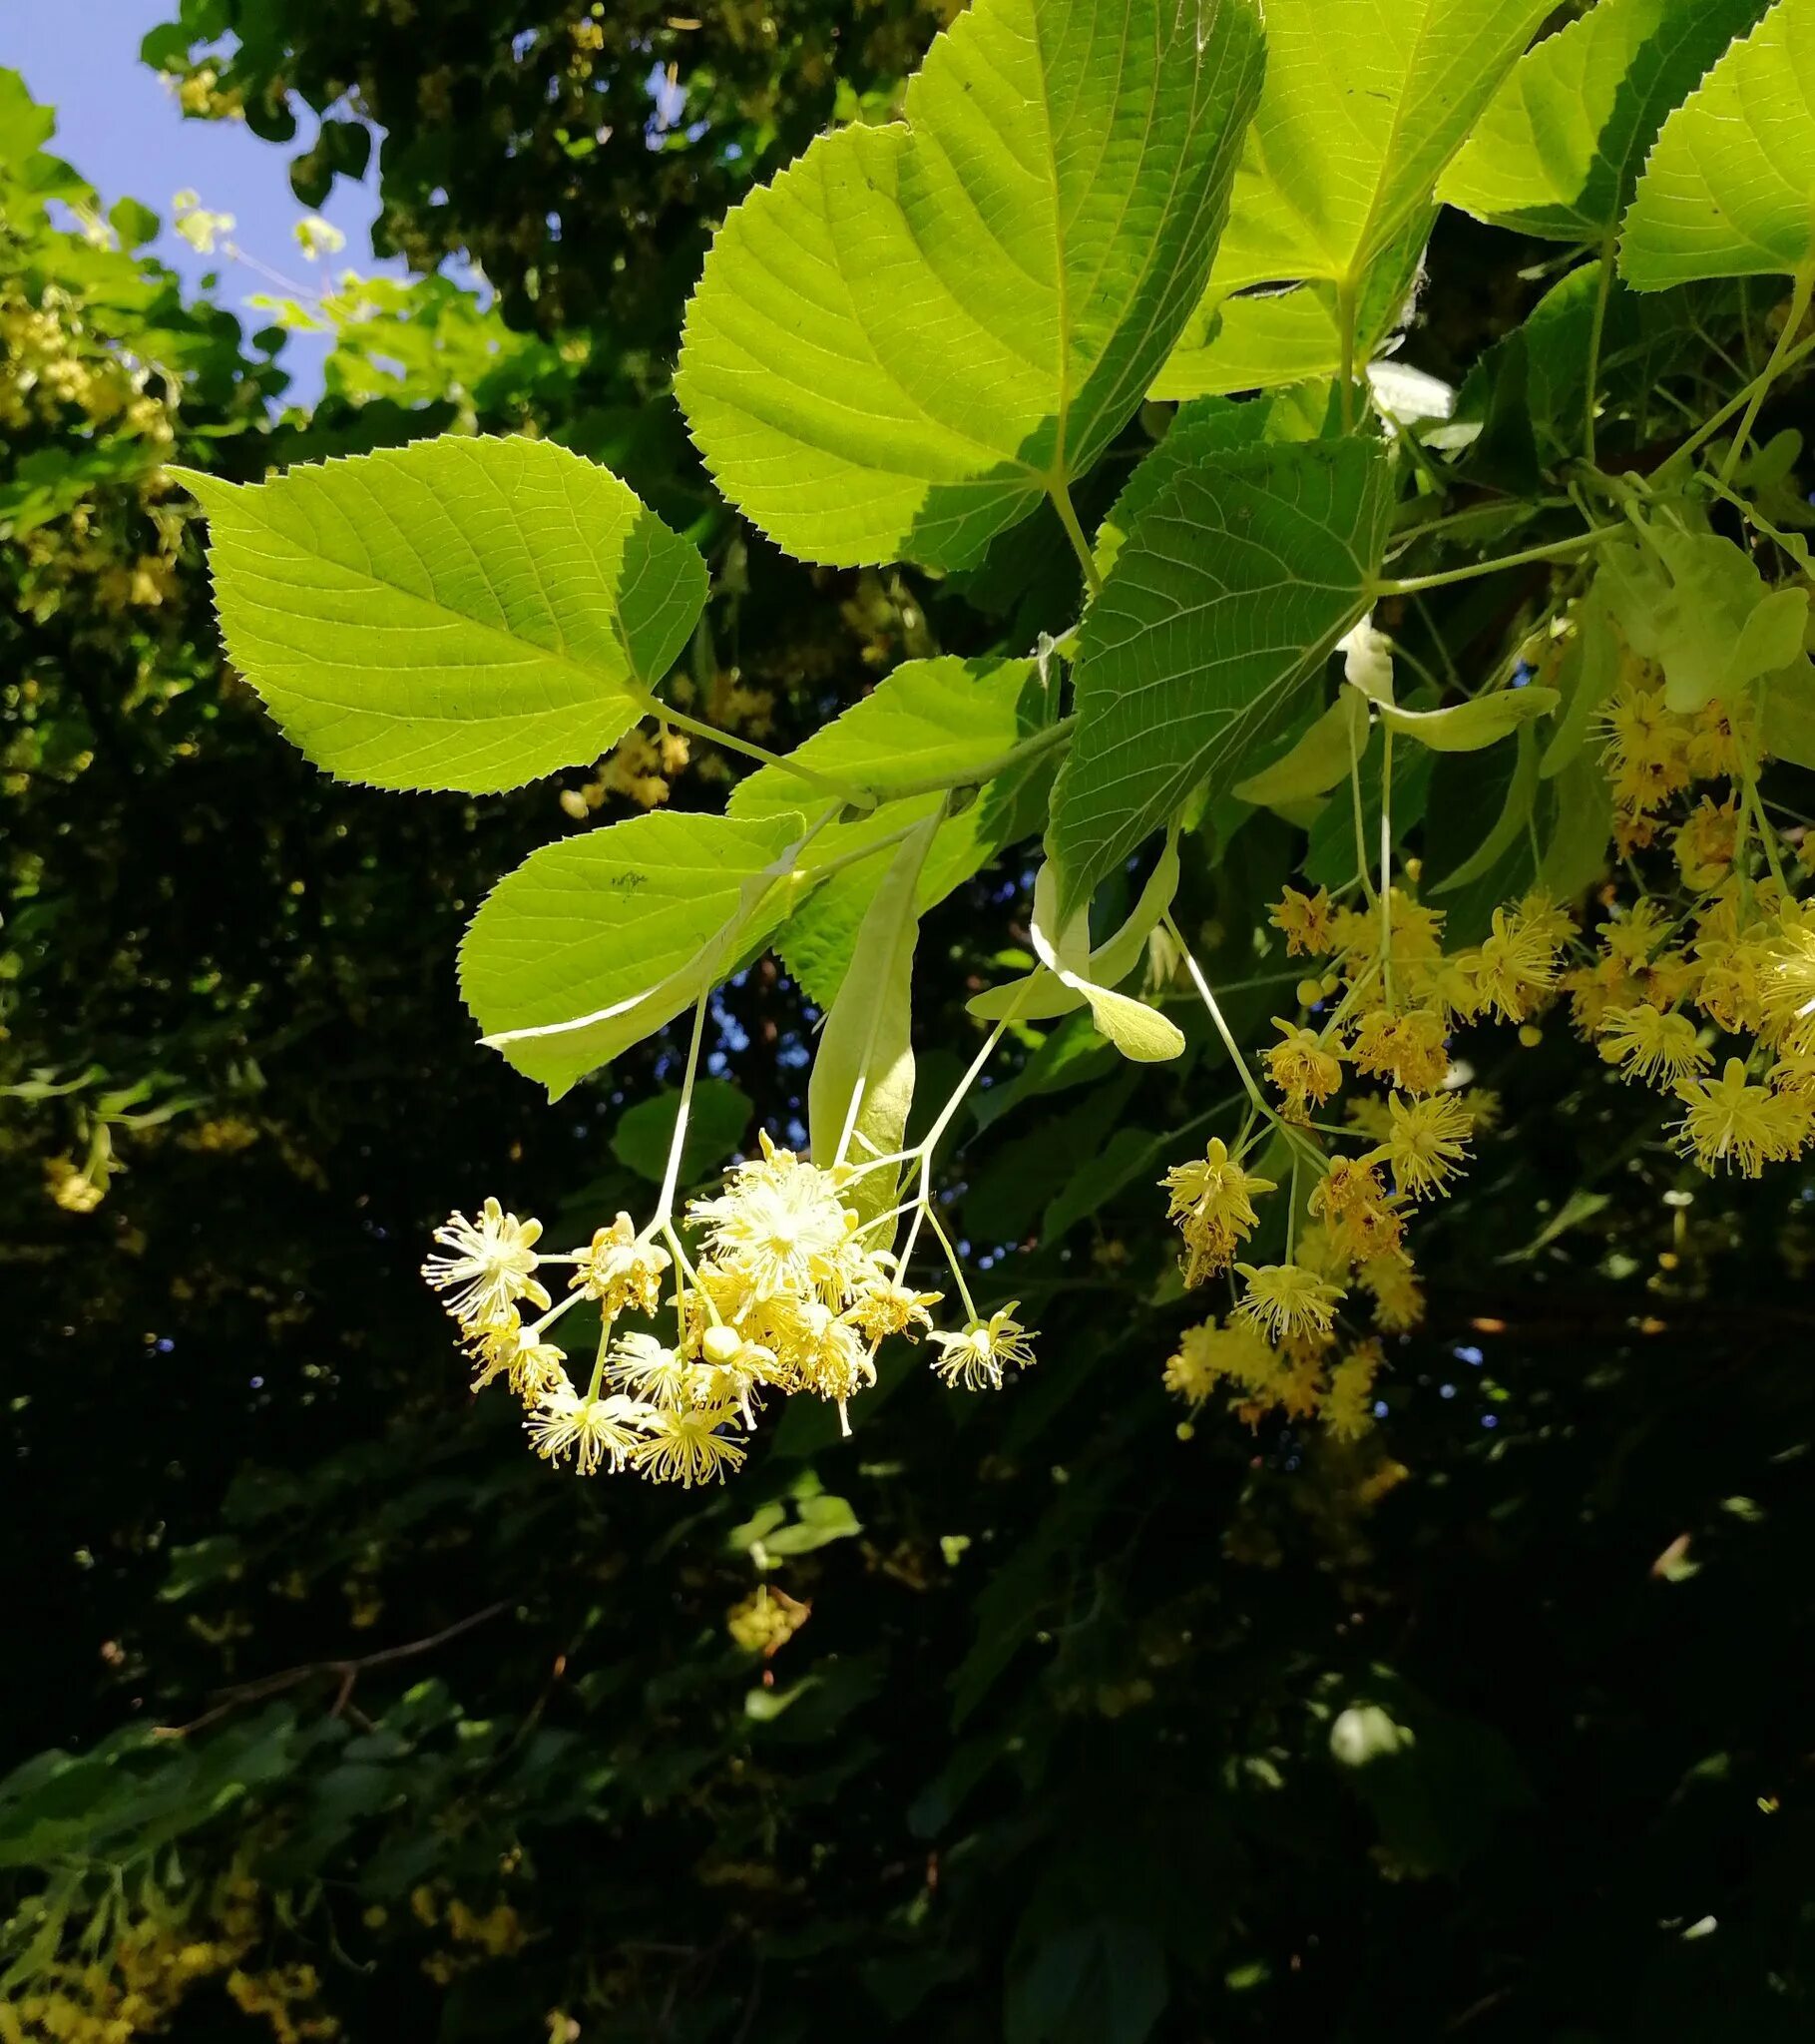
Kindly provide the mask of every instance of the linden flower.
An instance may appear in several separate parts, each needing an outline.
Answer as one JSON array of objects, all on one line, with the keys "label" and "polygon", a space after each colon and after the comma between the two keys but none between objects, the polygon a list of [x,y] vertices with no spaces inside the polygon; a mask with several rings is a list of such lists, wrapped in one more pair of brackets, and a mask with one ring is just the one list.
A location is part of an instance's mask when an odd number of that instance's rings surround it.
[{"label": "linden flower", "polygon": [[1284,1097],[1288,1116],[1304,1120],[1309,1108],[1323,1104],[1342,1084],[1342,1068],[1339,1054],[1324,1045],[1314,1030],[1273,1018],[1283,1040],[1262,1054],[1270,1077]]},{"label": "linden flower", "polygon": [[1357,1274],[1359,1282],[1374,1298],[1374,1320],[1382,1330],[1389,1332],[1408,1332],[1422,1322],[1425,1310],[1425,1297],[1409,1257],[1402,1251],[1396,1255],[1371,1261],[1361,1266]]},{"label": "linden flower", "polygon": [[1772,945],[1762,971],[1759,999],[1770,1041],[1790,1056],[1815,1056],[1815,924],[1805,922],[1784,932]]},{"label": "linden flower", "polygon": [[1557,980],[1555,957],[1557,946],[1550,933],[1549,917],[1528,918],[1522,910],[1494,909],[1491,932],[1473,955],[1473,977],[1484,1004],[1493,1008],[1502,1020],[1516,1024],[1524,1022],[1534,1007],[1554,990]]},{"label": "linden flower", "polygon": [[1810,1102],[1792,1093],[1774,1093],[1766,1087],[1747,1083],[1744,1061],[1729,1058],[1719,1079],[1683,1080],[1674,1089],[1688,1110],[1677,1128],[1679,1147],[1711,1175],[1719,1165],[1757,1178],[1767,1162],[1784,1161],[1796,1155],[1808,1138],[1811,1119]]},{"label": "linden flower", "polygon": [[646,1437],[632,1450],[634,1468],[658,1482],[679,1482],[685,1487],[717,1478],[740,1467],[747,1451],[734,1439],[718,1430],[738,1416],[729,1407],[691,1407],[653,1410],[643,1422]]},{"label": "linden flower", "polygon": [[973,1390],[985,1388],[1000,1389],[1006,1368],[1028,1368],[1035,1360],[1031,1345],[1033,1334],[1014,1318],[1019,1301],[1011,1301],[1008,1306],[990,1316],[987,1322],[974,1320],[960,1333],[934,1331],[929,1338],[940,1351],[932,1367],[948,1386]]},{"label": "linden flower", "polygon": [[614,1470],[621,1470],[642,1442],[641,1429],[652,1415],[652,1408],[620,1395],[598,1398],[578,1396],[570,1387],[547,1392],[525,1422],[536,1454],[555,1464],[571,1453],[575,1455],[577,1473],[592,1474],[609,1458]]},{"label": "linden flower", "polygon": [[1366,1012],[1354,1026],[1349,1052],[1359,1073],[1389,1080],[1394,1086],[1413,1093],[1432,1092],[1442,1086],[1449,1068],[1447,1032],[1442,1014],[1429,1010],[1414,1010],[1401,1014],[1380,1007]]},{"label": "linden flower", "polygon": [[597,1230],[589,1247],[576,1255],[576,1269],[570,1283],[600,1303],[606,1318],[613,1318],[628,1308],[647,1314],[654,1313],[660,1303],[662,1278],[672,1263],[668,1252],[653,1242],[640,1242],[630,1215],[621,1211],[610,1229]]},{"label": "linden flower", "polygon": [[1167,1359],[1162,1374],[1163,1388],[1187,1401],[1193,1411],[1203,1404],[1220,1380],[1230,1380],[1251,1396],[1263,1391],[1277,1372],[1277,1353],[1257,1328],[1240,1321],[1221,1326],[1214,1318],[1182,1330],[1177,1350]]},{"label": "linden flower", "polygon": [[1395,1093],[1389,1101],[1391,1127],[1383,1148],[1369,1155],[1369,1163],[1383,1158],[1391,1163],[1398,1191],[1418,1201],[1440,1192],[1466,1157],[1474,1122],[1466,1105],[1452,1093],[1412,1100]]},{"label": "linden flower", "polygon": [[1366,1159],[1337,1160],[1309,1195],[1308,1211],[1324,1223],[1334,1249],[1359,1263],[1396,1251],[1403,1236],[1403,1221],[1380,1179],[1378,1165]]},{"label": "linden flower", "polygon": [[1600,1055],[1607,1063],[1622,1065],[1621,1078],[1670,1087],[1707,1069],[1712,1061],[1711,1054],[1698,1043],[1695,1025],[1681,1014],[1664,1014],[1649,1006],[1610,1009],[1600,1018]]},{"label": "linden flower", "polygon": [[692,1203],[691,1218],[706,1227],[708,1248],[714,1256],[740,1265],[758,1292],[817,1293],[831,1302],[847,1289],[860,1252],[854,1251],[854,1220],[842,1203],[831,1175],[776,1147],[762,1135],[762,1157],[731,1167],[727,1191],[718,1198]]},{"label": "linden flower", "polygon": [[542,1234],[542,1224],[533,1218],[523,1222],[504,1211],[496,1198],[486,1199],[477,1223],[456,1212],[434,1232],[434,1239],[453,1255],[431,1255],[422,1267],[422,1276],[433,1288],[447,1292],[446,1309],[463,1324],[474,1325],[501,1319],[517,1298],[528,1298],[541,1309],[550,1305],[549,1295],[532,1275],[540,1264],[533,1247]]},{"label": "linden flower", "polygon": [[1331,903],[1327,888],[1320,887],[1314,896],[1287,887],[1269,913],[1269,921],[1285,935],[1287,955],[1322,955],[1332,950]]},{"label": "linden flower", "polygon": [[1179,1224],[1186,1246],[1185,1282],[1192,1286],[1231,1261],[1235,1250],[1258,1223],[1251,1198],[1277,1190],[1275,1184],[1248,1173],[1231,1157],[1223,1140],[1212,1138],[1203,1158],[1170,1169],[1159,1183],[1169,1196],[1168,1219]]},{"label": "linden flower", "polygon": [[1326,1429],[1338,1439],[1353,1440],[1368,1430],[1373,1422],[1373,1385],[1385,1362],[1384,1349],[1376,1339],[1361,1342],[1332,1370],[1322,1403],[1321,1417]]},{"label": "linden flower", "polygon": [[615,1385],[639,1398],[666,1408],[692,1402],[691,1395],[695,1367],[649,1333],[629,1332],[614,1339],[606,1357],[607,1375]]},{"label": "linden flower", "polygon": [[1279,1342],[1293,1335],[1329,1333],[1334,1313],[1344,1294],[1342,1287],[1295,1264],[1255,1267],[1243,1264],[1236,1267],[1247,1283],[1232,1316]]},{"label": "linden flower", "polygon": [[1735,857],[1739,827],[1737,794],[1730,794],[1719,806],[1704,795],[1676,831],[1672,848],[1686,888],[1699,893],[1711,889],[1727,876]]},{"label": "linden flower", "polygon": [[571,1389],[564,1366],[566,1352],[554,1343],[534,1339],[535,1330],[525,1330],[515,1306],[502,1318],[473,1328],[467,1342],[478,1368],[471,1387],[476,1394],[501,1374],[508,1373],[511,1390],[531,1405],[551,1390]]}]

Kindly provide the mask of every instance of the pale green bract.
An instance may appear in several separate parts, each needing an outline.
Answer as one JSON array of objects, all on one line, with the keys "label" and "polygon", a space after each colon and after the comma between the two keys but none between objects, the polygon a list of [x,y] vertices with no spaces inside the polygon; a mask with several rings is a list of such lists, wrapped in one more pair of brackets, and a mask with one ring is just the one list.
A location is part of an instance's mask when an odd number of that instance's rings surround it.
[{"label": "pale green bract", "polygon": [[677,388],[691,430],[722,493],[790,554],[848,566],[905,559],[955,569],[1090,466],[1140,402],[1202,290],[1225,212],[1237,147],[1258,95],[1263,52],[1255,0],[979,0],[933,47],[905,96],[905,123],[829,134],[726,218],[688,307]]},{"label": "pale green bract", "polygon": [[1569,241],[1599,242],[1616,227],[1659,126],[1727,47],[1759,18],[1766,0],[1599,0],[1588,12],[1527,54],[1514,68],[1439,187],[1440,198],[1480,219],[1526,233]]},{"label": "pale green bract", "polygon": [[555,1097],[687,1008],[772,932],[801,881],[789,878],[792,848],[805,827],[797,812],[744,821],[707,814],[653,812],[544,846],[500,882],[477,912],[460,949],[461,991],[486,1040]]},{"label": "pale green bract", "polygon": [[[939,827],[939,815],[929,815],[899,844],[863,918],[839,993],[826,1018],[809,1083],[809,1125],[813,1162],[829,1170],[836,1162],[858,1166],[901,1151],[914,1090],[915,1067],[910,1037],[912,967],[919,927],[918,889],[921,871]],[[853,1179],[844,1189],[845,1203],[867,1221],[894,1206],[900,1173],[879,1167]]]},{"label": "pale green bract", "polygon": [[1725,54],[1693,95],[1666,120],[1624,220],[1619,247],[1619,272],[1635,290],[1656,290],[1702,278],[1795,273],[1815,264],[1815,0],[1778,0],[1753,32]]},{"label": "pale green bract", "polygon": [[1218,793],[1241,775],[1255,749],[1286,726],[1323,659],[1369,607],[1393,511],[1390,463],[1378,443],[1349,439],[1262,447],[1221,456],[1180,472],[1138,517],[1084,625],[1074,680],[1080,722],[1055,793],[1047,850],[1059,869],[1059,914],[1071,917],[1105,876],[1203,783]]},{"label": "pale green bract", "polygon": [[303,755],[337,776],[387,787],[496,791],[601,756],[651,709],[649,693],[681,651],[706,600],[705,564],[611,472],[547,441],[448,437],[317,466],[298,466],[264,484],[241,486],[176,468],[209,515],[213,579],[227,652]]},{"label": "pale green bract", "polygon": [[[807,739],[793,757],[828,776],[873,789],[882,799],[869,815],[827,825],[802,857],[807,870],[888,837],[944,805],[943,783],[988,782],[1028,730],[1040,707],[1033,661],[940,657],[903,663],[871,692]],[[837,995],[866,908],[888,865],[885,849],[830,876],[790,920],[780,945],[784,960],[814,1001],[828,1007]],[[1002,844],[1003,802],[988,795],[943,823],[919,871],[919,906],[928,908],[981,868]],[[782,767],[767,766],[738,782],[726,806],[735,817],[757,817],[791,810],[810,798]]]}]

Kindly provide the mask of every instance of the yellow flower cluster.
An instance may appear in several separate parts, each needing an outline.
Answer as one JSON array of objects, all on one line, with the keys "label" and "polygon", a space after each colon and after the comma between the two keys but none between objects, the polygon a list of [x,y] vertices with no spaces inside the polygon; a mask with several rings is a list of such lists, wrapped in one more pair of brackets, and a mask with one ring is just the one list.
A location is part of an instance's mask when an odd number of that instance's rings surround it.
[{"label": "yellow flower cluster", "polygon": [[1384,1364],[1384,1350],[1377,1339],[1359,1339],[1343,1352],[1326,1324],[1320,1333],[1296,1333],[1275,1344],[1246,1316],[1238,1311],[1222,1323],[1213,1318],[1185,1329],[1163,1370],[1163,1385],[1194,1413],[1219,1390],[1228,1391],[1237,1416],[1252,1425],[1273,1409],[1296,1421],[1317,1418],[1332,1436],[1355,1439],[1371,1427],[1374,1384]]},{"label": "yellow flower cluster", "polygon": [[[943,1294],[912,1289],[893,1251],[870,1244],[873,1231],[843,1197],[850,1173],[819,1168],[762,1137],[759,1156],[731,1167],[722,1192],[688,1208],[698,1259],[690,1259],[677,1232],[658,1223],[639,1232],[625,1213],[584,1247],[559,1255],[540,1254],[541,1223],[517,1218],[489,1199],[475,1221],[456,1213],[440,1229],[422,1275],[444,1297],[476,1364],[475,1390],[503,1376],[527,1407],[527,1427],[536,1453],[590,1475],[604,1467],[688,1486],[739,1468],[760,1409],[770,1395],[814,1395],[841,1408],[876,1380],[876,1350],[888,1336],[931,1334],[934,1370],[950,1385],[992,1389],[1033,1360],[1029,1334],[1009,1307],[950,1332],[932,1332],[931,1309]],[[598,1305],[602,1323],[591,1383],[582,1393],[568,1374],[568,1352],[550,1336],[555,1323],[583,1298]],[[617,1326],[622,1315],[655,1316],[673,1271],[674,1339]],[[569,1266],[568,1294],[553,1305],[539,1272]]]},{"label": "yellow flower cluster", "polygon": [[243,1960],[266,1931],[259,1890],[247,1874],[235,1870],[200,1905],[161,1895],[146,1913],[126,1920],[96,1948],[53,1957],[14,1974],[15,1985],[0,2002],[0,2044],[132,2044],[133,2039],[167,2034],[194,1988],[217,1979],[242,2014],[262,2019],[274,2044],[321,2044],[340,2035],[340,2023],[317,2005],[321,1983],[315,1968],[305,1963],[253,1970]]},{"label": "yellow flower cluster", "polygon": [[1815,1137],[1815,902],[1797,898],[1787,876],[1794,871],[1755,787],[1763,741],[1752,705],[1712,702],[1691,717],[1668,710],[1658,669],[1628,653],[1601,719],[1602,759],[1615,798],[1615,840],[1631,871],[1646,852],[1658,867],[1629,898],[1608,890],[1592,950],[1561,979],[1578,1030],[1623,1078],[1670,1095],[1681,1111],[1673,1129],[1679,1149],[1707,1172],[1736,1171],[1748,1176],[1801,1155]]}]

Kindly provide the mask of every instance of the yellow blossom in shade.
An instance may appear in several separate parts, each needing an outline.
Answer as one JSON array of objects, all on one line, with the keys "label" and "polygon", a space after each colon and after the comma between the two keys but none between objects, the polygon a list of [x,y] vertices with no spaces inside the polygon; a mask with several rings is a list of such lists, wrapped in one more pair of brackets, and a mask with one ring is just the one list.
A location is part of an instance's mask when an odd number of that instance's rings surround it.
[{"label": "yellow blossom in shade", "polygon": [[1730,705],[1714,698],[1690,717],[1685,756],[1694,778],[1740,778],[1760,757],[1756,734],[1756,717],[1749,704],[1742,701]]},{"label": "yellow blossom in shade", "polygon": [[1406,968],[1395,966],[1396,977],[1405,990],[1421,1007],[1434,1013],[1449,1028],[1473,1021],[1481,1012],[1484,1000],[1472,974],[1467,954],[1442,954]]},{"label": "yellow blossom in shade", "polygon": [[811,1607],[764,1583],[726,1614],[726,1630],[735,1645],[745,1651],[772,1657],[810,1617]]},{"label": "yellow blossom in shade", "polygon": [[1808,1139],[1811,1119],[1810,1103],[1798,1095],[1748,1083],[1744,1061],[1729,1058],[1719,1079],[1681,1080],[1674,1089],[1687,1110],[1677,1129],[1679,1147],[1710,1174],[1720,1167],[1757,1178],[1767,1162],[1784,1161],[1796,1155]]},{"label": "yellow blossom in shade", "polygon": [[1178,1347],[1165,1363],[1162,1380],[1167,1391],[1186,1400],[1195,1411],[1221,1382],[1230,1382],[1252,1397],[1268,1384],[1279,1366],[1275,1349],[1256,1328],[1239,1320],[1222,1325],[1213,1318],[1182,1331]]},{"label": "yellow blossom in shade", "polygon": [[1721,804],[1702,796],[1674,833],[1672,849],[1685,886],[1698,893],[1714,888],[1729,874],[1735,854],[1739,827],[1737,794],[1729,794]]},{"label": "yellow blossom in shade", "polygon": [[1519,1024],[1554,991],[1557,983],[1556,944],[1547,933],[1546,920],[1529,921],[1520,910],[1494,909],[1491,932],[1472,955],[1472,975],[1485,1007],[1491,1007],[1503,1021]]},{"label": "yellow blossom in shade", "polygon": [[597,1231],[589,1247],[575,1255],[576,1270],[570,1283],[597,1301],[608,1320],[628,1308],[649,1315],[660,1304],[662,1280],[672,1262],[668,1252],[653,1242],[640,1242],[629,1213],[620,1212],[611,1228]]},{"label": "yellow blossom in shade", "polygon": [[1331,903],[1327,888],[1321,887],[1312,895],[1287,887],[1269,913],[1269,921],[1285,935],[1287,955],[1324,955],[1333,948],[1331,929]]},{"label": "yellow blossom in shade", "polygon": [[654,1409],[643,1422],[644,1436],[632,1452],[631,1461],[638,1472],[658,1482],[678,1482],[686,1487],[716,1479],[741,1467],[746,1451],[739,1442],[721,1429],[736,1422],[738,1415],[731,1407],[688,1407]]},{"label": "yellow blossom in shade", "polygon": [[1381,1181],[1378,1165],[1365,1159],[1343,1159],[1335,1161],[1310,1194],[1307,1210],[1326,1227],[1333,1249],[1359,1263],[1397,1250],[1403,1235],[1403,1217]]},{"label": "yellow blossom in shade", "polygon": [[1400,1012],[1380,1006],[1364,1013],[1354,1026],[1348,1051],[1357,1071],[1366,1076],[1385,1079],[1403,1090],[1416,1093],[1434,1091],[1442,1085],[1449,1069],[1448,1032],[1442,1015],[1426,1008]]},{"label": "yellow blossom in shade", "polygon": [[1270,1388],[1272,1400],[1288,1419],[1308,1420],[1317,1412],[1326,1390],[1322,1352],[1308,1350],[1297,1354],[1282,1351],[1282,1364]]},{"label": "yellow blossom in shade", "polygon": [[1474,1124],[1465,1103],[1453,1093],[1412,1100],[1395,1093],[1389,1103],[1391,1127],[1384,1145],[1369,1156],[1372,1162],[1383,1158],[1391,1164],[1398,1191],[1418,1201],[1444,1191],[1446,1183],[1466,1158]]},{"label": "yellow blossom in shade", "polygon": [[1604,741],[1602,758],[1609,769],[1615,802],[1636,811],[1655,808],[1689,781],[1688,734],[1684,723],[1667,710],[1660,695],[1639,685],[1634,678],[1622,678],[1597,720]]},{"label": "yellow blossom in shade", "polygon": [[738,1265],[759,1291],[820,1295],[828,1304],[836,1301],[862,1274],[864,1255],[857,1242],[855,1217],[844,1207],[832,1175],[773,1145],[764,1134],[761,1157],[731,1167],[725,1192],[717,1198],[692,1203],[689,1217],[705,1229],[708,1249],[715,1258]]},{"label": "yellow blossom in shade", "polygon": [[1779,1057],[1766,1075],[1767,1082],[1774,1091],[1805,1098],[1815,1098],[1815,1055],[1794,1054]]},{"label": "yellow blossom in shade", "polygon": [[1637,991],[1646,1003],[1658,1009],[1669,1009],[1692,994],[1701,977],[1701,967],[1683,951],[1667,949],[1657,953],[1634,973],[1633,980]]},{"label": "yellow blossom in shade", "polygon": [[970,1389],[1001,1388],[1006,1368],[1028,1368],[1035,1360],[1031,1345],[1034,1334],[1015,1319],[1018,1301],[1009,1304],[986,1320],[973,1320],[962,1333],[932,1332],[929,1340],[941,1351],[933,1361],[933,1369],[948,1386]]},{"label": "yellow blossom in shade", "polygon": [[1629,1003],[1633,989],[1633,980],[1623,960],[1602,956],[1589,965],[1573,968],[1559,977],[1559,989],[1569,994],[1572,1018],[1578,1030],[1591,1036],[1608,1008]]},{"label": "yellow blossom in shade", "polygon": [[1331,1371],[1321,1410],[1322,1422],[1330,1433],[1340,1439],[1355,1440],[1373,1425],[1374,1383],[1385,1362],[1384,1350],[1377,1340],[1366,1340],[1357,1344]]},{"label": "yellow blossom in shade", "polygon": [[1787,921],[1782,933],[1770,945],[1759,971],[1759,1001],[1766,1040],[1793,1057],[1815,1055],[1815,911],[1805,911],[1799,919]]},{"label": "yellow blossom in shade", "polygon": [[1540,937],[1554,951],[1560,949],[1577,934],[1576,918],[1541,887],[1528,890],[1517,904],[1516,913],[1522,926]]},{"label": "yellow blossom in shade", "polygon": [[1500,1094],[1492,1089],[1480,1087],[1467,1087],[1457,1095],[1470,1114],[1474,1130],[1478,1134],[1491,1134],[1499,1128],[1503,1118],[1503,1106]]},{"label": "yellow blossom in shade", "polygon": [[1703,1072],[1712,1064],[1711,1054],[1699,1045],[1694,1024],[1684,1015],[1662,1013],[1646,1005],[1608,1010],[1599,1021],[1600,1055],[1607,1063],[1620,1065],[1622,1078],[1670,1088],[1681,1079]]},{"label": "yellow blossom in shade", "polygon": [[1270,1078],[1283,1096],[1288,1117],[1303,1120],[1311,1108],[1322,1104],[1342,1086],[1342,1064],[1336,1050],[1323,1044],[1315,1031],[1275,1017],[1274,1024],[1283,1039],[1262,1055]]},{"label": "yellow blossom in shade", "polygon": [[1386,1332],[1407,1332],[1419,1325],[1424,1318],[1425,1296],[1409,1257],[1402,1251],[1397,1255],[1372,1261],[1361,1266],[1357,1274],[1358,1281],[1374,1300],[1374,1320]]},{"label": "yellow blossom in shade", "polygon": [[1295,1334],[1328,1332],[1344,1293],[1340,1286],[1297,1264],[1256,1267],[1243,1264],[1236,1267],[1245,1280],[1245,1289],[1232,1315],[1278,1341]]},{"label": "yellow blossom in shade", "polygon": [[542,1234],[542,1224],[533,1218],[522,1222],[504,1210],[495,1198],[487,1198],[476,1223],[457,1212],[434,1231],[434,1240],[452,1254],[431,1255],[422,1267],[422,1276],[433,1288],[446,1292],[445,1308],[463,1324],[472,1325],[500,1319],[518,1298],[527,1298],[540,1308],[547,1308],[550,1296],[533,1276],[540,1262],[533,1249]]},{"label": "yellow blossom in shade", "polygon": [[1382,1140],[1391,1132],[1391,1117],[1386,1096],[1376,1094],[1360,1094],[1350,1097],[1344,1104],[1346,1124],[1358,1133]]},{"label": "yellow blossom in shade", "polygon": [[1349,1251],[1338,1243],[1326,1222],[1314,1219],[1307,1222],[1297,1230],[1293,1260],[1298,1265],[1340,1284],[1346,1281],[1354,1260]]},{"label": "yellow blossom in shade", "polygon": [[1669,913],[1662,904],[1647,897],[1634,902],[1624,913],[1611,916],[1596,932],[1599,945],[1608,956],[1634,968],[1644,963],[1661,944],[1670,924]]},{"label": "yellow blossom in shade", "polygon": [[1160,1183],[1169,1196],[1168,1219],[1178,1224],[1186,1246],[1185,1282],[1194,1285],[1216,1271],[1225,1268],[1257,1223],[1252,1197],[1276,1191],[1275,1183],[1250,1174],[1230,1154],[1222,1139],[1212,1138],[1203,1158],[1170,1169]]}]

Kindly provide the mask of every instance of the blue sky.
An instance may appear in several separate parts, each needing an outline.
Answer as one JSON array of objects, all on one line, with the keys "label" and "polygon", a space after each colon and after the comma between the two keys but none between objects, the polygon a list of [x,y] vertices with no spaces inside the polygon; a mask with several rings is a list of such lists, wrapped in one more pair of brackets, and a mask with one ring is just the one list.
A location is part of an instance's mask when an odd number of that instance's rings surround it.
[{"label": "blue sky", "polygon": [[[305,212],[288,187],[287,163],[312,140],[313,116],[298,106],[299,136],[292,146],[261,143],[240,124],[184,120],[169,89],[137,57],[142,36],[177,13],[177,0],[0,0],[0,65],[20,72],[36,100],[56,107],[59,129],[51,146],[97,188],[105,206],[128,195],[153,208],[166,223],[152,250],[194,285],[211,270],[222,270],[217,295],[250,327],[264,322],[243,308],[248,296],[279,289],[249,266],[199,256],[170,226],[172,195],[193,188],[206,208],[235,216],[230,240],[253,259],[290,280],[319,287],[323,270],[353,267],[364,273],[405,274],[402,261],[378,262],[371,254],[370,227],[377,211],[374,168],[359,188],[338,179],[321,214],[347,237],[340,256],[310,265],[295,245],[292,229]],[[318,393],[325,340],[293,334],[284,351],[294,396],[306,401]]]}]

